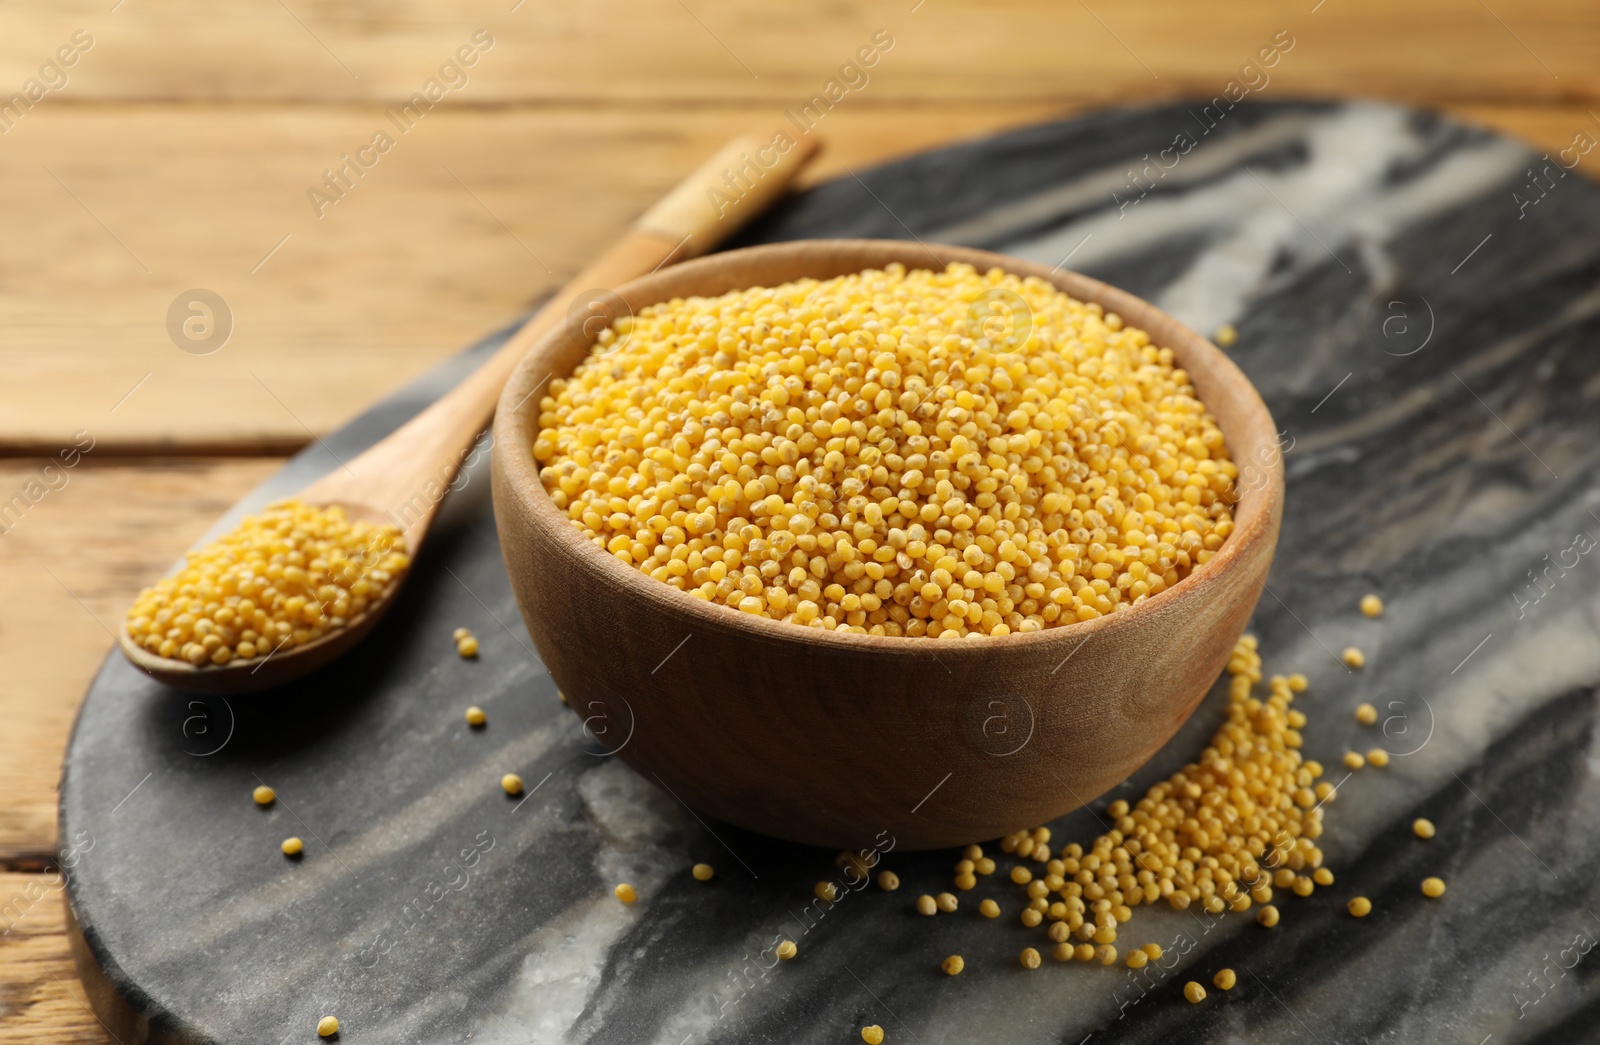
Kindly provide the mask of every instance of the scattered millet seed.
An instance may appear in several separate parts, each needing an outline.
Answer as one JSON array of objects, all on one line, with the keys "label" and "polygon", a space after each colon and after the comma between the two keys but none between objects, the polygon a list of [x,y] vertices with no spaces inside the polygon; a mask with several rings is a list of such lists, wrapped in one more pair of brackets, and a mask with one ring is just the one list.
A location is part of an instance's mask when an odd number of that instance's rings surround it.
[{"label": "scattered millet seed", "polygon": [[338,1018],[330,1015],[321,1018],[317,1025],[317,1034],[321,1037],[326,1038],[331,1037],[339,1033],[340,1027],[340,1022]]},{"label": "scattered millet seed", "polygon": [[979,875],[987,876],[993,873],[996,868],[996,864],[992,858],[985,857],[981,857],[975,861],[975,869]]},{"label": "scattered millet seed", "polygon": [[1256,919],[1259,924],[1268,928],[1276,926],[1279,921],[1279,910],[1273,905],[1267,904],[1257,912]]},{"label": "scattered millet seed", "polygon": [[1378,718],[1378,713],[1376,708],[1369,703],[1363,703],[1356,708],[1355,713],[1355,717],[1359,724],[1369,726],[1375,724]]},{"label": "scattered millet seed", "polygon": [[1074,956],[1074,949],[1072,945],[1068,943],[1062,942],[1053,947],[1051,951],[1052,959],[1059,962],[1066,962],[1072,960]]},{"label": "scattered millet seed", "polygon": [[1333,873],[1326,867],[1315,869],[1312,876],[1314,882],[1319,886],[1325,887],[1333,885],[1335,879]]},{"label": "scattered millet seed", "polygon": [[1074,956],[1078,961],[1087,962],[1094,960],[1096,950],[1093,944],[1085,942],[1077,945],[1074,950]]},{"label": "scattered millet seed", "polygon": [[124,621],[132,641],[159,656],[201,666],[264,658],[276,650],[305,645],[358,619],[388,591],[410,565],[398,527],[348,521],[341,507],[318,508],[288,499],[244,519],[230,533],[189,553],[178,572],[141,591]]},{"label": "scattered millet seed", "polygon": [[1443,895],[1446,889],[1446,885],[1442,879],[1437,877],[1426,877],[1421,884],[1421,890],[1426,897],[1437,898]]},{"label": "scattered millet seed", "polygon": [[1381,598],[1375,594],[1368,594],[1361,599],[1359,604],[1361,612],[1369,618],[1376,618],[1382,615],[1384,608],[1384,604]]},{"label": "scattered millet seed", "polygon": [[[1170,351],[1094,304],[1079,303],[1043,281],[953,264],[940,273],[901,267],[655,304],[601,332],[594,353],[541,397],[534,452],[549,497],[593,543],[650,576],[704,600],[798,625],[909,637],[1000,635],[1059,626],[1116,612],[1172,586],[1216,552],[1231,531],[1236,470],[1219,429]],[[1032,317],[1020,344],[995,343],[968,318],[971,307],[999,297]]]},{"label": "scattered millet seed", "polygon": [[931,916],[937,913],[938,910],[937,903],[932,896],[925,894],[918,897],[915,903],[917,913],[927,916]]},{"label": "scattered millet seed", "polygon": [[1347,667],[1354,669],[1362,668],[1366,662],[1365,655],[1358,649],[1354,647],[1347,647],[1341,654],[1341,659]]},{"label": "scattered millet seed", "polygon": [[301,855],[303,851],[303,841],[298,837],[291,837],[286,839],[282,842],[280,847],[282,852],[287,856],[293,857]]},{"label": "scattered millet seed", "polygon": [[633,904],[637,899],[637,894],[635,889],[631,884],[625,883],[621,883],[615,887],[613,891],[616,898],[625,904]]},{"label": "scattered millet seed", "polygon": [[952,913],[958,909],[958,900],[952,893],[944,892],[936,895],[935,899],[938,910],[945,913]]},{"label": "scattered millet seed", "polygon": [[1159,944],[1153,943],[1149,943],[1144,945],[1140,948],[1150,960],[1159,960],[1164,954],[1163,948]]},{"label": "scattered millet seed", "polygon": [[885,891],[894,891],[898,889],[900,885],[900,880],[898,876],[895,872],[886,869],[878,873],[876,880],[879,887]]},{"label": "scattered millet seed", "polygon": [[776,954],[781,960],[786,961],[793,959],[797,953],[797,947],[794,942],[786,939],[780,942],[776,949]]},{"label": "scattered millet seed", "polygon": [[1344,765],[1351,770],[1356,770],[1362,768],[1365,764],[1365,758],[1358,752],[1350,751],[1352,752],[1346,752],[1343,758]]},{"label": "scattered millet seed", "polygon": [[520,794],[523,789],[523,782],[519,775],[512,773],[506,773],[501,780],[501,785],[507,794],[514,796]]},{"label": "scattered millet seed", "polygon": [[1365,897],[1357,897],[1350,900],[1347,904],[1347,909],[1352,916],[1358,918],[1365,917],[1372,909],[1371,901]]},{"label": "scattered millet seed", "polygon": [[1311,896],[1315,889],[1315,883],[1310,877],[1304,876],[1297,876],[1291,888],[1295,895],[1303,898]]},{"label": "scattered millet seed", "polygon": [[1186,1000],[1192,1004],[1197,1004],[1206,998],[1207,993],[1203,986],[1197,982],[1193,981],[1188,981],[1183,988],[1183,994]]},{"label": "scattered millet seed", "polygon": [[479,644],[476,638],[470,635],[456,642],[456,648],[459,656],[464,659],[471,659],[477,657],[479,650]]},{"label": "scattered millet seed", "polygon": [[471,706],[466,710],[465,715],[466,720],[471,727],[480,727],[486,724],[487,718],[486,714],[483,709],[477,706]]},{"label": "scattered millet seed", "polygon": [[955,864],[954,871],[957,875],[974,873],[975,868],[975,864],[973,860],[964,858]]},{"label": "scattered millet seed", "polygon": [[882,1045],[885,1039],[885,1035],[881,1026],[877,1025],[869,1025],[862,1028],[860,1033],[863,1041],[868,1045]]},{"label": "scattered millet seed", "polygon": [[969,873],[965,873],[956,876],[953,884],[958,888],[964,891],[972,890],[977,884],[975,875]]},{"label": "scattered millet seed", "polygon": [[1304,674],[1296,673],[1289,676],[1288,680],[1291,691],[1297,694],[1305,692],[1308,688],[1309,684],[1307,677]]},{"label": "scattered millet seed", "polygon": [[966,847],[963,851],[963,858],[970,861],[976,861],[982,858],[984,854],[980,845],[973,844]]},{"label": "scattered millet seed", "polygon": [[1217,973],[1213,978],[1213,984],[1219,989],[1225,991],[1229,991],[1236,985],[1237,979],[1235,972],[1230,968],[1224,968]]},{"label": "scattered millet seed", "polygon": [[1389,753],[1384,749],[1378,748],[1373,748],[1367,754],[1367,760],[1369,764],[1375,767],[1380,768],[1386,767],[1389,763],[1390,759]]},{"label": "scattered millet seed", "polygon": [[1021,923],[1025,926],[1031,928],[1036,927],[1043,922],[1043,915],[1037,910],[1031,907],[1023,909],[1020,915]]},{"label": "scattered millet seed", "polygon": [[1336,799],[1337,795],[1337,789],[1330,781],[1320,781],[1315,787],[1314,792],[1316,797],[1319,802],[1330,802]]},{"label": "scattered millet seed", "polygon": [[964,967],[964,959],[959,955],[951,955],[944,960],[941,965],[942,970],[948,975],[953,976],[957,975],[963,971]]},{"label": "scattered millet seed", "polygon": [[979,906],[979,911],[982,916],[993,919],[998,917],[1001,913],[1001,909],[995,900],[991,899],[984,899]]},{"label": "scattered millet seed", "polygon": [[714,869],[711,865],[703,863],[696,863],[691,870],[692,876],[697,880],[701,882],[706,882],[711,880],[714,876]]},{"label": "scattered millet seed", "polygon": [[819,881],[814,887],[814,894],[819,898],[825,901],[832,902],[836,900],[838,896],[838,888],[833,881]]},{"label": "scattered millet seed", "polygon": [[1231,323],[1224,323],[1216,328],[1213,338],[1215,344],[1224,349],[1232,346],[1237,340],[1238,334],[1235,326]]},{"label": "scattered millet seed", "polygon": [[1020,962],[1023,967],[1030,970],[1039,968],[1042,963],[1042,958],[1038,950],[1032,947],[1027,947],[1022,950],[1020,954]]},{"label": "scattered millet seed", "polygon": [[1024,866],[1020,865],[1012,868],[1010,875],[1013,882],[1020,885],[1025,885],[1032,881],[1033,875],[1031,870]]},{"label": "scattered millet seed", "polygon": [[469,637],[472,633],[467,627],[456,627],[452,633],[452,641],[458,642],[464,638]]},{"label": "scattered millet seed", "polygon": [[1413,823],[1412,828],[1414,833],[1418,838],[1425,839],[1430,839],[1434,837],[1436,832],[1435,825],[1429,820],[1425,818],[1417,818]]},{"label": "scattered millet seed", "polygon": [[1136,949],[1129,952],[1126,957],[1125,962],[1128,967],[1134,969],[1139,969],[1145,967],[1148,963],[1149,959],[1147,955],[1141,950]]},{"label": "scattered millet seed", "polygon": [[252,795],[254,801],[260,806],[264,807],[270,805],[274,802],[276,797],[275,792],[271,787],[264,785],[260,785],[253,790]]},{"label": "scattered millet seed", "polygon": [[1099,945],[1095,950],[1095,958],[1100,964],[1108,966],[1114,964],[1118,958],[1118,951],[1116,947],[1108,943]]}]

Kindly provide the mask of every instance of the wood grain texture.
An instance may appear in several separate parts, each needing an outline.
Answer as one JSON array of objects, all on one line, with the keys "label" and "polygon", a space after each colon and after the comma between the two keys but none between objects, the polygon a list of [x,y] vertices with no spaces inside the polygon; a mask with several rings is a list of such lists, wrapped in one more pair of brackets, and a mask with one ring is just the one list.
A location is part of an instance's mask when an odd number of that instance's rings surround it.
[{"label": "wood grain texture", "polygon": [[[817,240],[728,252],[667,270],[618,289],[633,311],[667,299],[855,272],[896,262],[913,266],[957,260],[1043,278],[1082,300],[1098,302],[1175,352],[1218,422],[1237,462],[1263,461],[1264,482],[1243,492],[1233,532],[1216,556],[1176,586],[1122,613],[1042,632],[954,643],[812,630],[707,604],[652,580],[589,542],[547,497],[532,456],[537,416],[509,409],[545,379],[570,373],[592,343],[582,330],[555,330],[527,356],[508,384],[496,419],[493,467],[496,517],[512,585],[541,659],[580,717],[603,705],[632,726],[618,756],[695,808],[729,822],[784,839],[837,848],[867,847],[886,833],[907,849],[935,848],[991,839],[1065,814],[1143,765],[1180,727],[1216,678],[1249,618],[1272,560],[1282,513],[1283,481],[1275,428],[1265,405],[1237,367],[1204,339],[1141,300],[1090,278],[984,252],[917,243]],[[990,750],[983,726],[997,703],[1028,732],[1016,750]],[[961,775],[963,789],[925,811],[920,800],[952,774]],[[664,663],[659,650],[692,645]]]},{"label": "wood grain texture", "polygon": [[72,963],[65,928],[65,910],[59,877],[54,872],[46,874],[0,873],[0,1042],[4,1045],[103,1045],[110,1039],[90,1009]]},{"label": "wood grain texture", "polygon": [[60,488],[50,490],[0,537],[0,699],[0,862],[53,850],[56,835],[56,787],[62,752],[86,685],[112,644],[110,634],[139,588],[166,570],[232,503],[278,467],[279,461],[262,459],[121,462],[107,467],[91,452],[74,468],[45,475],[42,460],[0,461],[0,489],[8,498],[32,480],[54,480]]},{"label": "wood grain texture", "polygon": [[1297,45],[1269,74],[1291,93],[1366,93],[1408,99],[1592,100],[1600,91],[1600,21],[1593,7],[1567,0],[1480,4],[1430,0],[1399,5],[1376,0],[1260,5],[1150,0],[1082,5],[1044,0],[1006,0],[981,6],[877,0],[832,4],[800,15],[751,0],[699,0],[690,4],[568,0],[513,6],[502,0],[464,0],[445,9],[416,0],[395,5],[363,0],[333,6],[268,4],[230,9],[224,18],[198,0],[146,0],[111,13],[97,0],[75,0],[46,7],[8,3],[6,39],[0,47],[0,84],[22,83],[81,27],[96,41],[73,70],[61,98],[390,102],[414,92],[479,29],[490,29],[494,41],[452,96],[471,105],[580,100],[653,104],[764,99],[789,104],[808,97],[882,30],[894,45],[871,69],[867,94],[889,100],[1040,99],[1105,103],[1216,92],[1281,31]]},{"label": "wood grain texture", "polygon": [[[54,453],[77,428],[90,427],[106,452],[175,449],[285,452],[310,441],[486,331],[505,324],[579,270],[724,140],[778,115],[770,106],[744,106],[676,113],[567,107],[556,111],[452,112],[429,118],[319,220],[305,195],[342,153],[369,141],[382,116],[371,109],[133,106],[39,111],[4,139],[0,167],[10,195],[0,269],[0,445]],[[1053,106],[857,109],[829,115],[818,177],[933,144],[1053,114]],[[216,290],[231,304],[234,334],[221,350],[201,357],[178,350],[166,327],[167,309],[179,292],[197,286]]]}]

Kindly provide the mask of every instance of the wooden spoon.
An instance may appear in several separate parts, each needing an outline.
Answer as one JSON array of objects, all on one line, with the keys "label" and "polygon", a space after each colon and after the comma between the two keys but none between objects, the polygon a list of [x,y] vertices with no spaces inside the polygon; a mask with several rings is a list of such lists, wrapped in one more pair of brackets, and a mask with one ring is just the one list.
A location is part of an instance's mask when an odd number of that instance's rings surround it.
[{"label": "wooden spoon", "polygon": [[[564,320],[594,333],[609,324],[622,300],[607,289],[650,273],[670,263],[705,253],[780,196],[819,148],[819,140],[777,132],[740,137],[728,143],[642,217],[626,235],[561,289],[474,373],[404,425],[342,467],[313,482],[296,496],[309,505],[343,507],[349,518],[401,525],[408,553],[414,558],[466,453],[491,421],[502,385],[529,348]],[[184,689],[220,693],[256,691],[283,684],[331,662],[366,636],[392,603],[408,569],[387,586],[360,617],[312,642],[260,658],[197,667],[183,660],[161,657],[135,643],[124,624],[118,637],[122,653],[137,667],[166,684]]]}]

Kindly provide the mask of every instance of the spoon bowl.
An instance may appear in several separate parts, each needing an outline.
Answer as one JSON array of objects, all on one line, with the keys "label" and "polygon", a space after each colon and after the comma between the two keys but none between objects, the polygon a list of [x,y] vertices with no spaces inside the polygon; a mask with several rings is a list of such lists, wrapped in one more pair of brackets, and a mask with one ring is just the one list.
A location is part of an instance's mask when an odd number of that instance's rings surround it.
[{"label": "spoon bowl", "polygon": [[1282,513],[1283,479],[1275,426],[1265,405],[1242,372],[1209,342],[1148,303],[1096,280],[983,251],[917,243],[839,240],[790,243],[727,252],[677,266],[617,288],[633,312],[662,301],[883,268],[891,262],[922,269],[956,261],[1040,278],[1081,300],[1098,303],[1175,353],[1222,431],[1241,475],[1234,530],[1214,556],[1174,586],[1135,606],[1098,619],[1031,633],[957,641],[875,636],[800,627],[696,599],[624,564],[586,538],[545,493],[532,452],[539,411],[509,409],[553,377],[567,376],[588,353],[595,330],[555,329],[532,348],[508,381],[496,421],[492,474],[496,519],[513,589],[540,657],[592,738],[691,807],[730,823],[793,841],[843,848],[934,848],[980,841],[1053,820],[1103,793],[1149,759],[1188,718],[1224,667],[1255,606],[1273,556]]}]

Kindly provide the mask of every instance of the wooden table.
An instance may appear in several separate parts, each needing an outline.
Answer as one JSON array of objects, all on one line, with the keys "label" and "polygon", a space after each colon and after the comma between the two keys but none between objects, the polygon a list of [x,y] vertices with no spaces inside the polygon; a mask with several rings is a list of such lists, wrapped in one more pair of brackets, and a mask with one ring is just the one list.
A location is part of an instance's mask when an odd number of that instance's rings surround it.
[{"label": "wooden table", "polygon": [[[129,598],[291,451],[551,290],[722,140],[753,125],[777,125],[839,79],[814,180],[937,143],[1099,106],[1181,96],[1373,95],[1435,106],[1520,136],[1553,153],[1582,133],[1600,136],[1600,10],[1578,0],[1329,0],[1247,5],[1217,3],[900,0],[784,9],[743,0],[472,0],[428,6],[355,0],[324,11],[305,0],[214,5],[176,0],[64,1],[0,7],[0,228],[0,931],[0,1042],[106,1042],[69,961],[53,859],[58,762],[80,697]],[[168,307],[192,287],[217,292],[233,314],[231,336],[210,355],[179,349]],[[394,143],[329,203],[326,173],[366,147],[384,129]],[[875,41],[881,54],[871,68],[840,68]],[[407,98],[431,90],[440,100],[401,113]],[[58,455],[73,445],[92,448],[67,470]],[[1251,63],[1273,45],[1283,52],[1269,69]]]}]

